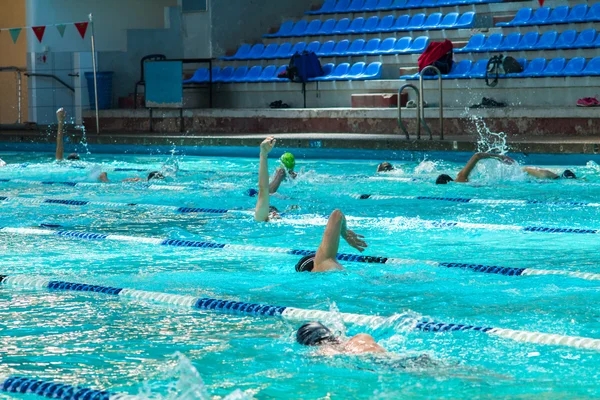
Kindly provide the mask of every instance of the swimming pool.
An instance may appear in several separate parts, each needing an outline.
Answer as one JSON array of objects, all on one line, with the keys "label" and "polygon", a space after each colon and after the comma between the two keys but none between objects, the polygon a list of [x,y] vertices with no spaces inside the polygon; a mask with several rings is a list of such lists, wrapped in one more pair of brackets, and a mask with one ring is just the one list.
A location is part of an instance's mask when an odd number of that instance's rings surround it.
[{"label": "swimming pool", "polygon": [[[48,154],[0,154],[10,165],[0,171],[0,227],[27,228],[241,245],[247,248],[209,248],[164,246],[132,240],[88,240],[78,237],[32,235],[23,230],[1,230],[2,274],[273,305],[334,311],[326,322],[349,335],[367,331],[394,354],[386,358],[344,356],[326,357],[295,343],[294,334],[300,323],[277,318],[219,313],[151,303],[97,293],[0,286],[0,375],[19,375],[156,398],[196,398],[231,395],[264,398],[391,398],[507,396],[592,397],[600,396],[600,352],[563,346],[522,343],[476,331],[428,332],[412,329],[422,320],[600,338],[599,281],[557,275],[512,276],[432,266],[430,261],[600,274],[597,233],[530,231],[518,228],[539,227],[598,230],[600,179],[596,163],[571,168],[586,180],[541,182],[527,179],[516,170],[489,162],[477,168],[471,184],[433,185],[438,173],[456,174],[462,164],[442,161],[395,162],[398,170],[375,176],[377,161],[298,160],[299,180],[284,183],[271,202],[281,210],[296,204],[301,208],[270,224],[257,224],[247,212],[257,201],[244,193],[256,186],[258,160],[239,158],[91,155],[74,164],[56,165]],[[256,251],[256,247],[315,249],[319,244],[328,213],[339,207],[348,217],[349,228],[364,235],[369,246],[364,255],[420,261],[394,264],[343,262],[346,272],[302,275],[293,269],[300,256],[270,251]],[[153,189],[144,183],[119,183],[123,179],[163,168],[169,175],[176,167],[180,170]],[[385,324],[357,325],[341,323],[337,312],[396,317]],[[105,170],[114,184],[96,184],[89,176]],[[406,360],[427,353],[434,362],[418,366]],[[237,211],[224,213],[204,212],[177,212],[179,207]],[[77,200],[91,203],[68,205],[41,202],[45,199]],[[457,199],[526,200],[530,202],[482,202],[448,201]],[[342,242],[340,253],[358,253]],[[32,182],[77,182],[76,186]],[[357,199],[361,194],[372,194],[370,199]]]}]

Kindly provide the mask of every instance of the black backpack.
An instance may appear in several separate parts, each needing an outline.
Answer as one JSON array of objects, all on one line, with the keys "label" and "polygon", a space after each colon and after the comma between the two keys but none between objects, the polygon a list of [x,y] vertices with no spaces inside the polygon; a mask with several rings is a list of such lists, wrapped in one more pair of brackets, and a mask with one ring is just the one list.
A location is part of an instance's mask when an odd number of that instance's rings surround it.
[{"label": "black backpack", "polygon": [[291,57],[289,65],[287,69],[288,77],[291,81],[300,82],[307,82],[308,78],[318,77],[324,75],[324,72],[317,56],[314,52],[303,51],[302,53],[296,53]]},{"label": "black backpack", "polygon": [[[508,56],[498,55],[492,57],[488,62],[486,69],[485,81],[487,86],[491,87],[495,87],[497,85],[500,72],[501,68],[504,74],[515,73],[519,73],[523,71],[523,68],[518,62],[515,58]],[[490,84],[489,80],[488,75],[495,75],[494,79]]]}]

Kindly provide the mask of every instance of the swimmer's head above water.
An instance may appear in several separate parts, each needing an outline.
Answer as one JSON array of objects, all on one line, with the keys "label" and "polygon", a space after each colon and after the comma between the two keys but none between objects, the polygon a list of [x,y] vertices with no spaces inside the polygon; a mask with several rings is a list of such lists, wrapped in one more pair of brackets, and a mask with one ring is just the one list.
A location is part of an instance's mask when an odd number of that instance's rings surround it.
[{"label": "swimmer's head above water", "polygon": [[383,162],[377,166],[377,172],[387,172],[391,171],[395,169],[393,165],[388,162]]},{"label": "swimmer's head above water", "polygon": [[286,152],[280,157],[280,161],[283,166],[289,171],[293,171],[295,167],[295,158],[293,154],[288,152]]},{"label": "swimmer's head above water", "polygon": [[147,179],[149,181],[155,179],[165,179],[164,175],[158,171],[153,171],[149,173]]},{"label": "swimmer's head above water", "polygon": [[446,174],[442,174],[438,176],[435,183],[438,184],[446,184],[450,182],[455,181],[448,175]]},{"label": "swimmer's head above water", "polygon": [[570,170],[568,169],[562,173],[561,178],[566,179],[577,179],[576,175]]},{"label": "swimmer's head above water", "polygon": [[67,156],[67,160],[80,160],[80,156],[76,153],[72,153]]},{"label": "swimmer's head above water", "polygon": [[331,330],[319,322],[310,322],[303,325],[296,331],[296,339],[298,343],[307,346],[336,345],[341,343]]},{"label": "swimmer's head above water", "polygon": [[364,333],[356,335],[349,339],[340,337],[333,333],[328,327],[317,321],[313,321],[303,325],[296,331],[296,340],[300,345],[321,347],[323,352],[330,355],[339,354],[355,354],[378,353],[384,353],[387,351],[377,343],[372,336]]},{"label": "swimmer's head above water", "polygon": [[298,272],[311,272],[314,268],[315,253],[310,255],[306,256],[299,260],[294,269]]}]

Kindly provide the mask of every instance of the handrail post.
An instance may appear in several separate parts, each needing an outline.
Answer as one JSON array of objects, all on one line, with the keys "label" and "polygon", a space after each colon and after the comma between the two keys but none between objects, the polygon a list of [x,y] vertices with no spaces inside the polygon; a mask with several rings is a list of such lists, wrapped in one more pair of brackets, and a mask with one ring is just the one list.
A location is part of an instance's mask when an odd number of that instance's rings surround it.
[{"label": "handrail post", "polygon": [[[423,78],[424,72],[430,69],[436,73],[438,79],[439,101],[439,116],[440,136],[440,140],[444,139],[443,109],[443,87],[442,72],[436,67],[432,65],[423,68],[419,75],[419,85],[421,93],[421,102],[420,106],[422,114],[423,121],[425,121],[424,108],[424,91]],[[432,133],[429,129],[430,140],[433,140]]]},{"label": "handrail post", "polygon": [[416,103],[417,105],[416,111],[417,125],[417,140],[420,140],[421,116],[419,108],[421,96],[420,95],[419,89],[415,86],[411,84],[405,84],[399,89],[398,94],[398,124],[406,136],[407,141],[410,139],[409,134],[405,126],[402,121],[401,114],[401,95],[405,88],[411,88],[415,91],[417,99]]}]

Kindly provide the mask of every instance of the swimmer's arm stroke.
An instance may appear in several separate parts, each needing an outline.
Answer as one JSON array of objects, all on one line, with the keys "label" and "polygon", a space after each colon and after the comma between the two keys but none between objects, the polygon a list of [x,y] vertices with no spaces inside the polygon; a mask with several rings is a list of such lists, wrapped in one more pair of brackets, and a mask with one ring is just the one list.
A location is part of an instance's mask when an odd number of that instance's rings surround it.
[{"label": "swimmer's arm stroke", "polygon": [[282,168],[278,168],[269,186],[269,191],[271,194],[276,193],[281,184],[285,178],[286,177],[286,173],[284,169]]},{"label": "swimmer's arm stroke", "polygon": [[510,164],[516,162],[511,158],[507,156],[487,153],[475,153],[467,163],[463,169],[457,174],[455,181],[458,182],[467,182],[470,174],[480,160],[491,158],[497,159],[505,163]]},{"label": "swimmer's arm stroke", "polygon": [[363,236],[357,234],[351,230],[347,229],[345,216],[341,211],[336,209],[332,213],[329,218],[321,243],[317,251],[314,262],[314,272],[319,272],[337,269],[340,270],[344,268],[336,260],[339,247],[340,237],[344,238],[349,245],[362,252],[367,246]]},{"label": "swimmer's arm stroke", "polygon": [[64,126],[64,122],[66,115],[66,113],[62,107],[56,113],[58,121],[57,137],[56,146],[56,160],[61,162],[64,158],[64,141],[63,136]]},{"label": "swimmer's arm stroke", "polygon": [[560,176],[549,170],[535,167],[523,167],[522,170],[528,174],[534,177],[542,179],[558,179]]},{"label": "swimmer's arm stroke", "polygon": [[269,184],[268,161],[268,154],[273,148],[276,142],[275,138],[271,136],[266,138],[260,145],[259,177],[259,189],[258,198],[255,211],[255,221],[262,222],[268,222],[269,212],[270,191]]}]

